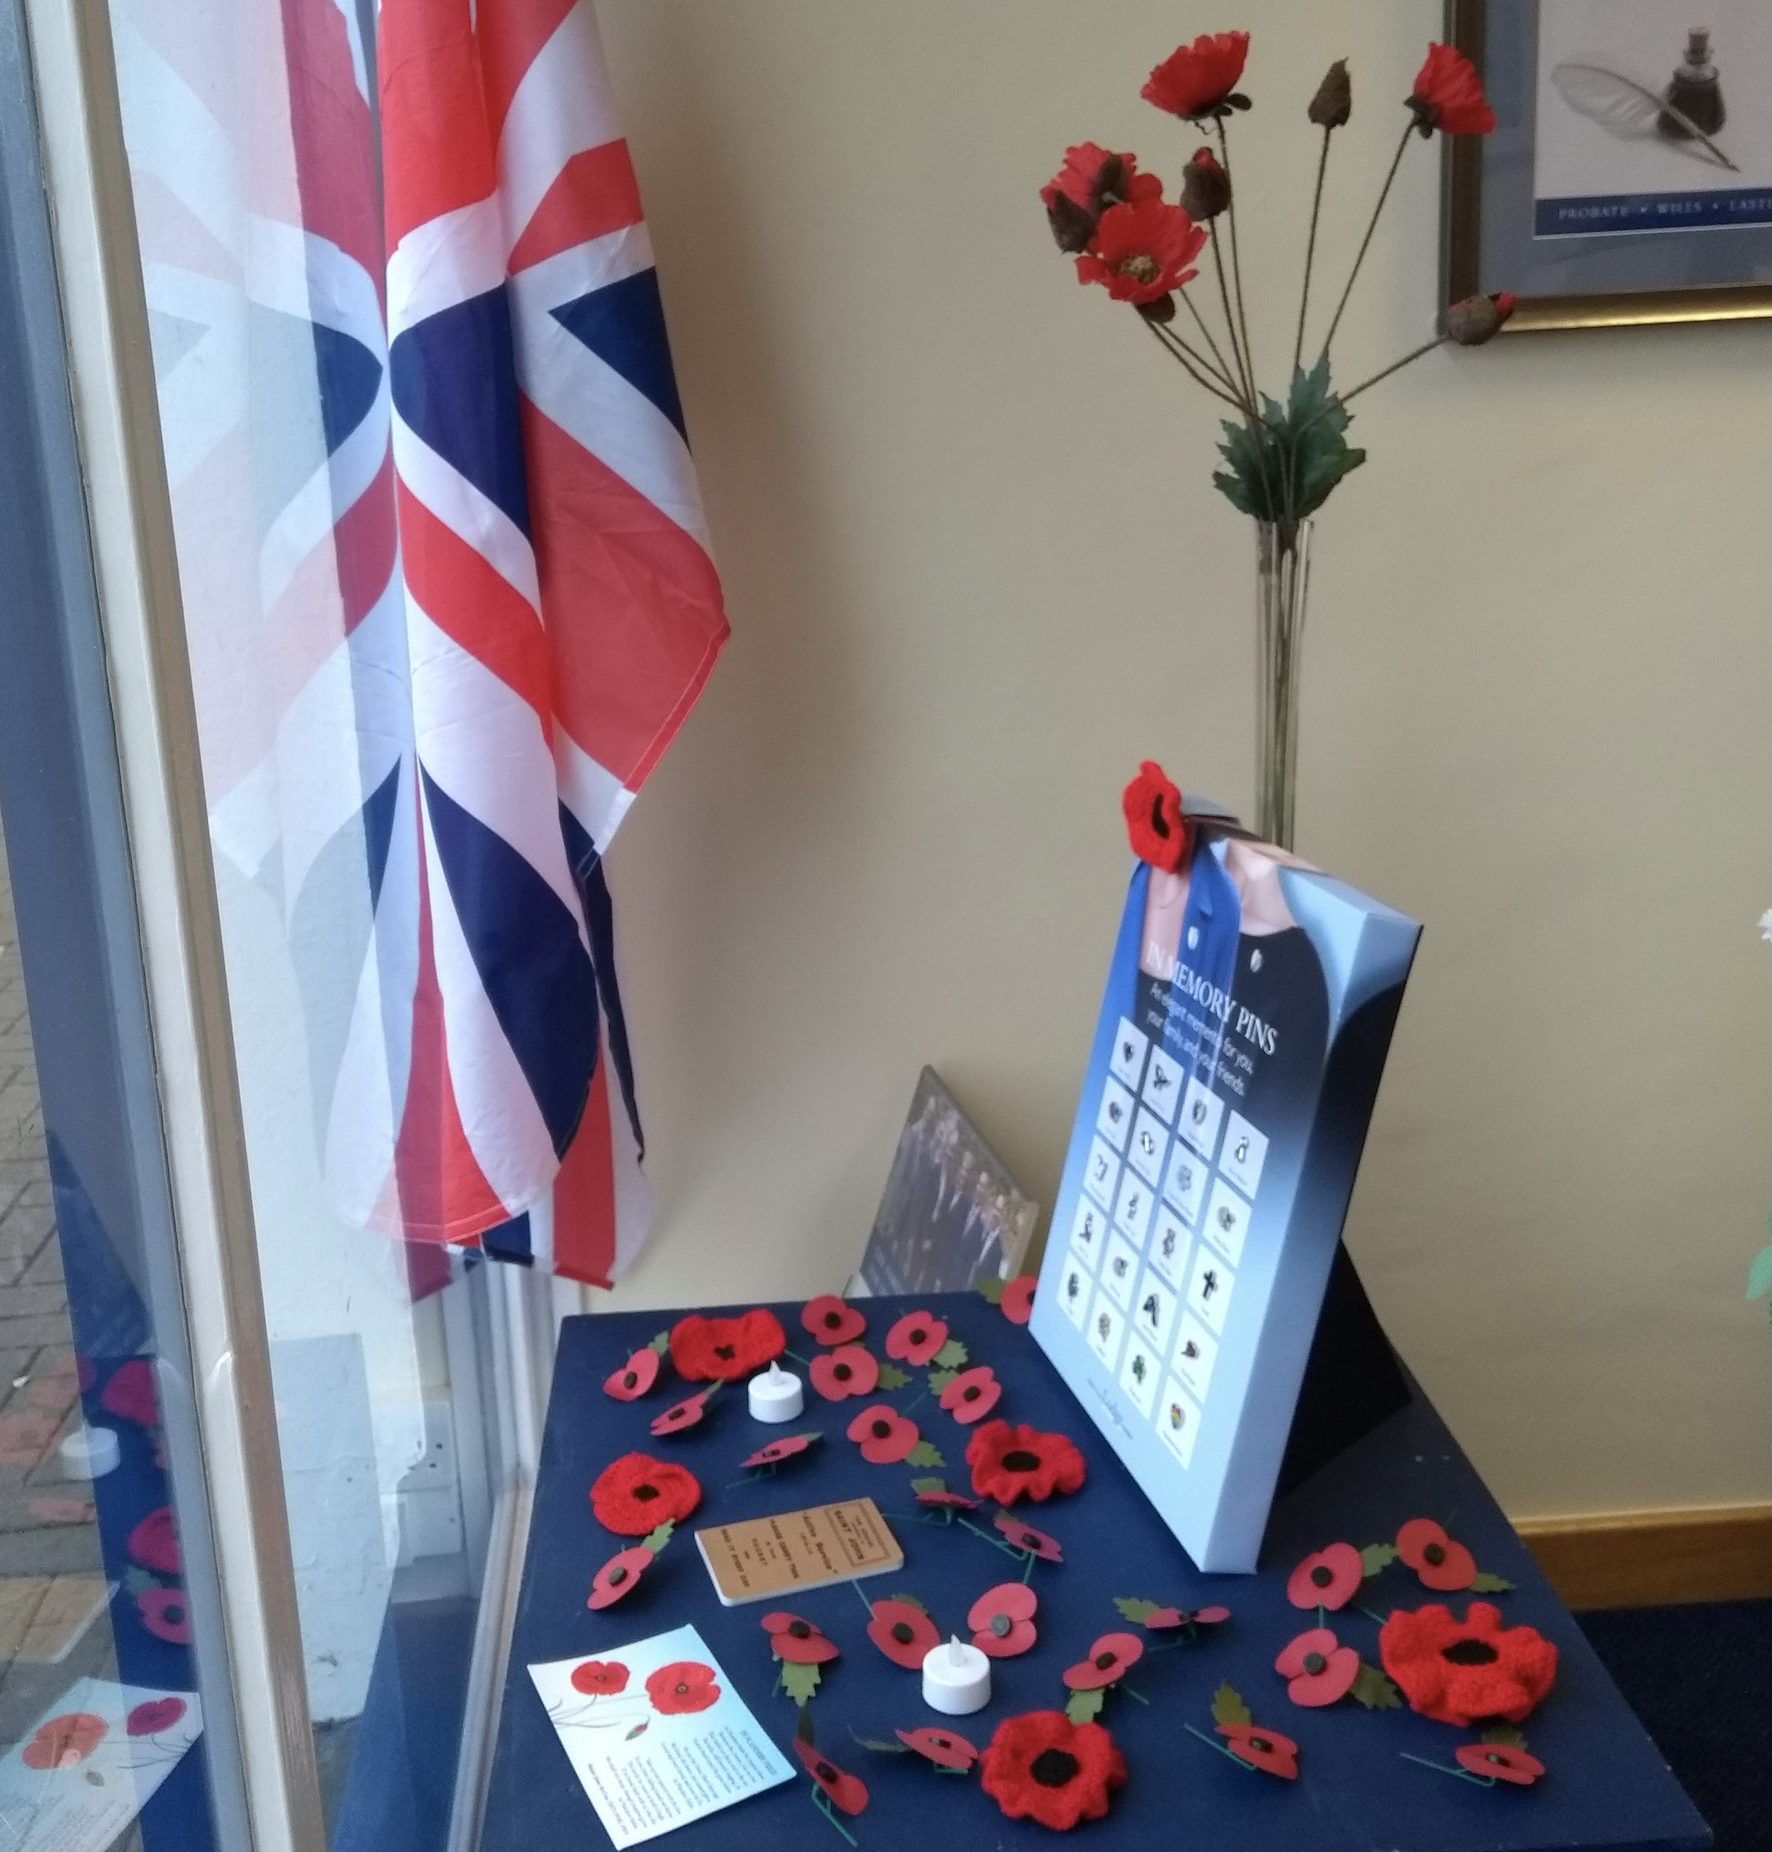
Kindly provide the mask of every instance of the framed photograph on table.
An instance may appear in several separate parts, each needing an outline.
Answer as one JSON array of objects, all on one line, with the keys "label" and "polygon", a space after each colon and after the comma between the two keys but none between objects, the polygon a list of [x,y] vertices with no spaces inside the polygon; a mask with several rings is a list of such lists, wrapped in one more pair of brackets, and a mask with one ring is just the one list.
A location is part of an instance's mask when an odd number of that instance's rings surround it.
[{"label": "framed photograph on table", "polygon": [[1453,43],[1476,63],[1498,120],[1494,134],[1450,141],[1445,250],[1445,301],[1506,290],[1519,299],[1507,331],[1772,316],[1772,5],[1766,0],[1450,0],[1448,31]]}]

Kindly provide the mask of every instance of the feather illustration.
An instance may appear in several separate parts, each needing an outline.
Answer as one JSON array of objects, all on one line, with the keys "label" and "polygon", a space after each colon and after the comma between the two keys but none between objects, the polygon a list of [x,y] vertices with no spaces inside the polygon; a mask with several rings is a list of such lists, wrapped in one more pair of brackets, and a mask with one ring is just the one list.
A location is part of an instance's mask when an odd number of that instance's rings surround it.
[{"label": "feather illustration", "polygon": [[1551,81],[1571,108],[1622,139],[1654,137],[1660,117],[1666,116],[1686,132],[1689,142],[1667,144],[1733,172],[1740,171],[1718,146],[1675,106],[1653,91],[1623,75],[1586,63],[1561,63],[1551,70]]}]

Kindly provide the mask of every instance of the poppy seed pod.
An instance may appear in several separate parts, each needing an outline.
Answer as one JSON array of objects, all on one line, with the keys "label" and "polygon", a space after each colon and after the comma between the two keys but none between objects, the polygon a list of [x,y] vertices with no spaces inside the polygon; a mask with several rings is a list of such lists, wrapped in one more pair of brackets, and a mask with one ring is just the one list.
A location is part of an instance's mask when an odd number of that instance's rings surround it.
[{"label": "poppy seed pod", "polygon": [[1494,295],[1469,297],[1449,306],[1445,315],[1446,337],[1457,345],[1480,346],[1494,338],[1512,314],[1516,299],[1512,294],[1504,292]]},{"label": "poppy seed pod", "polygon": [[1346,61],[1338,58],[1328,69],[1307,109],[1307,117],[1313,123],[1328,130],[1344,126],[1351,117],[1351,83]]},{"label": "poppy seed pod", "polygon": [[1061,193],[1055,196],[1048,208],[1049,225],[1058,248],[1066,254],[1077,255],[1086,249],[1094,234],[1096,217]]},{"label": "poppy seed pod", "polygon": [[1184,168],[1181,206],[1196,223],[1208,221],[1226,210],[1231,203],[1231,187],[1228,174],[1208,149],[1202,146]]}]

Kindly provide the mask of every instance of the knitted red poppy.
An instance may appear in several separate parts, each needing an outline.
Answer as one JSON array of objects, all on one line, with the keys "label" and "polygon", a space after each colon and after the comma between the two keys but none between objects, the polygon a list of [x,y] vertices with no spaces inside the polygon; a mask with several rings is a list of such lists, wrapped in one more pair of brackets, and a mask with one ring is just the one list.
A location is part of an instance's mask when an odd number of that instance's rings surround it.
[{"label": "knitted red poppy", "polygon": [[672,1360],[680,1375],[691,1381],[734,1381],[757,1372],[786,1350],[786,1335],[776,1317],[765,1308],[756,1308],[735,1318],[708,1319],[695,1314],[685,1318],[672,1329],[670,1341]]},{"label": "knitted red poppy", "polygon": [[667,1521],[680,1522],[696,1509],[703,1495],[698,1480],[683,1467],[634,1453],[622,1456],[605,1469],[593,1485],[589,1496],[595,1516],[605,1527],[619,1536],[642,1537]]},{"label": "knitted red poppy", "polygon": [[1087,1469],[1083,1455],[1066,1436],[1039,1432],[1026,1424],[1014,1426],[1000,1420],[987,1423],[975,1433],[966,1451],[975,1493],[1009,1506],[1024,1495],[1040,1503],[1054,1495],[1075,1493],[1084,1483]]},{"label": "knitted red poppy", "polygon": [[1061,1711],[1041,1711],[1005,1719],[982,1756],[982,1786],[1009,1819],[1033,1819],[1051,1830],[1071,1830],[1083,1819],[1099,1819],[1108,1812],[1110,1793],[1126,1781],[1125,1763],[1108,1732],[1095,1722],[1073,1725]]},{"label": "knitted red poppy", "polygon": [[1177,873],[1186,862],[1191,835],[1181,810],[1181,794],[1156,762],[1142,762],[1139,774],[1123,791],[1123,807],[1132,851],[1139,859],[1165,872]]},{"label": "knitted red poppy", "polygon": [[1393,1613],[1379,1634],[1383,1667],[1417,1712],[1440,1721],[1467,1727],[1483,1719],[1524,1720],[1550,1690],[1557,1674],[1557,1648],[1529,1627],[1503,1628],[1500,1611],[1490,1603],[1474,1602],[1461,1623],[1441,1604]]},{"label": "knitted red poppy", "polygon": [[692,1714],[709,1708],[717,1702],[722,1694],[711,1667],[699,1662],[674,1662],[655,1671],[644,1682],[654,1710],[666,1715]]}]

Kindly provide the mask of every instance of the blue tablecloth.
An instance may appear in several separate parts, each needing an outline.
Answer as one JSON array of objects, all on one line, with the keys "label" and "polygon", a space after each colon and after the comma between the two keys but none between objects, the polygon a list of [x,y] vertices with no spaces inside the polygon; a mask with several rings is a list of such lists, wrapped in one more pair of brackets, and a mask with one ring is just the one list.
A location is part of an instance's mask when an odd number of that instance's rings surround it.
[{"label": "blue tablecloth", "polygon": [[[998,1414],[1069,1435],[1089,1457],[1089,1482],[1076,1496],[1016,1511],[1064,1544],[1065,1563],[1035,1567],[1040,1642],[1023,1657],[996,1662],[993,1704],[956,1726],[982,1749],[1002,1718],[1065,1704],[1061,1675],[1103,1633],[1125,1629],[1115,1597],[1230,1607],[1233,1617],[1191,1646],[1149,1657],[1130,1678],[1148,1704],[1114,1692],[1103,1714],[1130,1771],[1105,1820],[1078,1828],[1087,1843],[1272,1852],[1537,1852],[1538,1848],[1699,1849],[1711,1843],[1705,1826],[1444,1426],[1421,1395],[1276,1505],[1256,1577],[1198,1574],[1026,1333],[973,1294],[861,1303],[875,1357],[893,1320],[916,1305],[934,1311],[1006,1387]],[[696,1625],[742,1696],[790,1758],[797,1709],[772,1691],[776,1670],[759,1617],[770,1604],[723,1608],[688,1532],[698,1527],[867,1494],[889,1513],[912,1513],[911,1467],[867,1465],[843,1432],[862,1402],[825,1403],[809,1392],[806,1418],[785,1430],[821,1429],[825,1443],[762,1483],[746,1483],[738,1461],[777,1432],[750,1420],[741,1384],[719,1398],[699,1428],[654,1441],[649,1421],[685,1391],[668,1367],[650,1396],[628,1405],[603,1394],[603,1379],[674,1317],[654,1312],[567,1319],[560,1342],[488,1800],[484,1852],[576,1852],[609,1844],[529,1680],[528,1664],[604,1652],[688,1622]],[[1484,1788],[1404,1761],[1404,1751],[1445,1764],[1472,1735],[1403,1711],[1294,1707],[1272,1665],[1283,1645],[1313,1620],[1287,1603],[1285,1577],[1304,1555],[1331,1542],[1380,1543],[1416,1515],[1436,1518],[1516,1590],[1494,1597],[1510,1623],[1530,1623],[1560,1648],[1557,1688],[1522,1729],[1549,1772],[1534,1788]],[[940,1843],[975,1851],[1052,1843],[1045,1828],[1005,1818],[977,1781],[941,1775],[919,1757],[876,1755],[850,1741],[942,1721],[922,1706],[918,1674],[895,1667],[867,1640],[864,1604],[848,1583],[800,1597],[791,1605],[842,1646],[811,1706],[820,1746],[872,1790],[868,1810],[845,1824],[864,1849]],[[700,1479],[706,1499],[630,1600],[600,1613],[585,1607],[592,1574],[620,1545],[592,1517],[587,1488],[609,1461],[631,1450],[680,1461]],[[946,1629],[961,1631],[973,1599],[1020,1568],[966,1529],[896,1522],[905,1570],[864,1584],[872,1598],[905,1589]],[[663,1837],[673,1852],[843,1847],[800,1778]],[[1300,1778],[1294,1783],[1247,1771],[1186,1733],[1185,1723],[1212,1734],[1211,1695],[1223,1680],[1237,1686],[1259,1720],[1300,1744]],[[949,1486],[968,1491],[967,1432],[925,1396],[922,1372],[889,1396],[944,1454]],[[1379,1613],[1442,1601],[1398,1564],[1367,1585],[1363,1600]],[[1331,1618],[1343,1641],[1377,1662],[1377,1624],[1350,1609]],[[814,1351],[791,1304],[775,1308],[797,1352]]]}]

